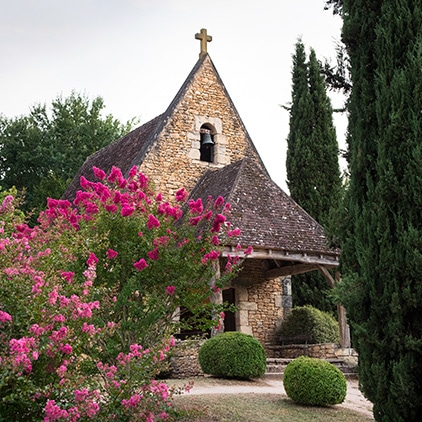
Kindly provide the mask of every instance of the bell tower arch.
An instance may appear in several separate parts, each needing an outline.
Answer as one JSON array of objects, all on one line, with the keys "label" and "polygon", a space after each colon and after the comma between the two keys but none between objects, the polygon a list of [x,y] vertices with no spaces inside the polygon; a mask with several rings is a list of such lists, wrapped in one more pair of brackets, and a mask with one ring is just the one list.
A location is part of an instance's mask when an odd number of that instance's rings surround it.
[{"label": "bell tower arch", "polygon": [[192,159],[193,163],[218,167],[222,167],[230,163],[230,158],[226,151],[227,142],[227,138],[223,133],[222,119],[205,116],[195,116],[194,129],[187,134],[191,147],[188,153],[189,158]]}]

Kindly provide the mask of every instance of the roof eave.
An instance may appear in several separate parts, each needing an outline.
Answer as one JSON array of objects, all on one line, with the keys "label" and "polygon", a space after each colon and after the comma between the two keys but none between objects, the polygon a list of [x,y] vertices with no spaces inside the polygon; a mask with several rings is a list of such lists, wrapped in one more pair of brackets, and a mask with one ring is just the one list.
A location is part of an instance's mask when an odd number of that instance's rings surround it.
[{"label": "roof eave", "polygon": [[[258,259],[267,259],[285,261],[292,261],[296,262],[321,265],[331,267],[337,267],[339,264],[339,254],[335,251],[305,251],[279,250],[263,247],[254,247],[252,254],[248,255],[247,258]],[[236,254],[238,251],[235,246],[223,246],[222,256],[225,257]]]}]

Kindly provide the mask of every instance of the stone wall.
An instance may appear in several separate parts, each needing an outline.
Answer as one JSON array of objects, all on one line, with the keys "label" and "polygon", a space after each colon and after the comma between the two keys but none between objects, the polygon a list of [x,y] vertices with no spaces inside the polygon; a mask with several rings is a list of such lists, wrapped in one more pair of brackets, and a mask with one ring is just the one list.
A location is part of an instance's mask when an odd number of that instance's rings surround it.
[{"label": "stone wall", "polygon": [[204,341],[205,340],[186,340],[177,342],[175,346],[172,350],[172,353],[170,359],[170,377],[176,379],[182,379],[201,376],[205,376],[201,369],[198,358],[199,350]]},{"label": "stone wall", "polygon": [[278,358],[293,359],[302,356],[306,356],[324,359],[332,359],[357,360],[357,354],[352,348],[341,348],[339,344],[335,343],[322,343],[320,344],[274,345],[267,347],[267,358]]},{"label": "stone wall", "polygon": [[[266,350],[266,354],[268,359],[276,358],[293,359],[302,356],[306,356],[330,360],[340,360],[351,367],[355,367],[358,362],[358,357],[356,352],[350,348],[342,349],[338,344],[330,343],[322,344],[296,345],[281,345],[275,346],[267,345]],[[205,340],[196,341],[194,340],[186,340],[178,342],[173,350],[170,359],[170,378],[179,379],[185,379],[205,376],[201,369],[198,359],[199,349]]]},{"label": "stone wall", "polygon": [[282,321],[291,308],[291,297],[290,278],[277,278],[270,280],[265,280],[265,268],[262,260],[246,260],[240,273],[231,286],[235,288],[236,304],[238,310],[236,313],[236,330],[242,332],[252,335],[260,341],[265,348],[269,345],[273,345],[277,344],[277,333],[280,327]]},{"label": "stone wall", "polygon": [[[189,191],[194,187],[198,180],[207,169],[217,169],[246,157],[252,158],[262,168],[262,162],[258,154],[209,57],[206,57],[195,73],[190,75],[190,79],[183,87],[170,107],[172,113],[154,145],[145,158],[140,168],[155,184],[157,190],[163,193],[165,198],[172,198],[177,189],[184,187]],[[200,128],[204,124],[211,128],[214,142],[214,159],[212,163],[200,160]]]}]

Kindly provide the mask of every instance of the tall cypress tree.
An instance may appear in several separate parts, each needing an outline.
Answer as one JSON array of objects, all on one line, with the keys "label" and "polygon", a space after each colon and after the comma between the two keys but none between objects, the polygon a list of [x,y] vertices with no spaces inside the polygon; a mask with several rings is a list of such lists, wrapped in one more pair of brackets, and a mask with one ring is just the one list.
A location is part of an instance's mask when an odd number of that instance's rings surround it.
[{"label": "tall cypress tree", "polygon": [[[338,157],[338,146],[332,118],[332,107],[326,92],[325,82],[314,50],[311,51],[308,64],[306,60],[305,48],[302,42],[298,40],[293,58],[292,85],[292,103],[290,113],[290,128],[286,164],[289,188],[291,197],[314,218],[324,226],[328,225],[332,209],[338,205],[341,191],[341,181]],[[329,298],[328,293],[330,289],[324,278],[318,273],[293,276],[292,285],[293,300],[295,305],[301,305],[310,304],[322,310],[334,311],[335,307]]]},{"label": "tall cypress tree", "polygon": [[422,5],[420,0],[339,0],[334,3],[343,18],[343,37],[350,59],[353,86],[349,104],[349,150],[350,186],[346,203],[348,214],[342,246],[342,270],[344,275],[342,297],[352,328],[353,345],[359,354],[359,381],[365,396],[374,403],[374,416],[377,421],[422,421],[422,94]]},{"label": "tall cypress tree", "polygon": [[306,55],[304,46],[302,42],[298,41],[296,45],[295,53],[293,57],[292,82],[292,100],[290,112],[290,131],[287,140],[288,147],[287,152],[286,168],[287,172],[287,184],[291,195],[293,199],[301,197],[301,185],[297,182],[300,178],[303,170],[300,156],[304,153],[303,146],[310,137],[312,132],[310,123],[313,119],[313,107],[308,85],[308,69],[306,61]]}]

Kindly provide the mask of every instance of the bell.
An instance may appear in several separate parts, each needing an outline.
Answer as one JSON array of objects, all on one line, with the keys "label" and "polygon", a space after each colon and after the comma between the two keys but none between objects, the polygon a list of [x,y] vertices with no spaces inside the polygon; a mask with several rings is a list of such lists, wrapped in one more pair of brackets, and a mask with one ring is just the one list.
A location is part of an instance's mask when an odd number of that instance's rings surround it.
[{"label": "bell", "polygon": [[214,145],[214,143],[210,134],[211,133],[203,133],[201,138],[201,145],[204,147],[210,147]]}]

